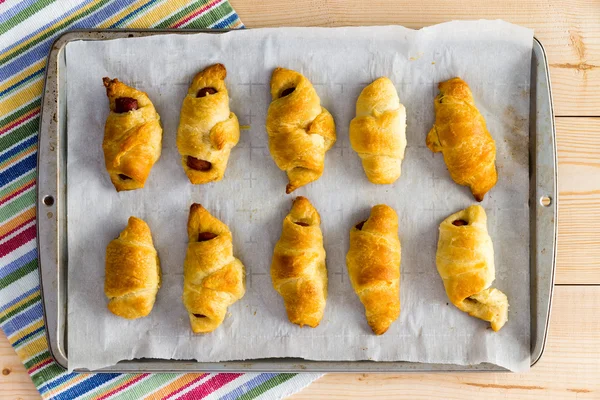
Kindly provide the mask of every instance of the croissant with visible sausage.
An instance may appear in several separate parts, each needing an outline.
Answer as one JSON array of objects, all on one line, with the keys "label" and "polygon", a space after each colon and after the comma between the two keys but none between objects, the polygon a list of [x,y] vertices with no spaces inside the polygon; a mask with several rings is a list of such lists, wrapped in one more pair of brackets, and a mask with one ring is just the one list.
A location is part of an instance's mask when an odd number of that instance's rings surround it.
[{"label": "croissant with visible sausage", "polygon": [[439,84],[440,94],[435,98],[434,105],[436,116],[435,124],[427,135],[426,144],[432,152],[442,152],[446,164],[453,180],[460,185],[468,186],[477,201],[482,201],[485,195],[497,182],[497,173],[495,165],[496,153],[495,143],[487,129],[485,120],[476,107],[472,94],[466,82],[459,78],[454,78]]},{"label": "croissant with visible sausage", "polygon": [[389,184],[394,182],[401,176],[401,165],[407,144],[405,131],[406,127],[406,112],[404,107],[400,102],[395,88],[392,82],[386,77],[381,77],[373,82],[363,89],[356,103],[356,116],[350,123],[349,135],[351,146],[360,156],[365,173],[370,181],[377,184]]},{"label": "croissant with visible sausage", "polygon": [[354,290],[365,307],[367,322],[375,334],[380,335],[386,332],[392,323],[400,316],[400,278],[401,246],[398,234],[398,218],[396,212],[390,207],[386,205],[377,205],[372,208],[369,218],[353,227],[350,232],[350,247],[346,257],[348,272]]},{"label": "croissant with visible sausage", "polygon": [[233,256],[232,235],[227,225],[211,215],[206,209],[199,204],[191,205],[187,228],[189,240],[184,265],[184,279],[183,302],[188,312],[191,326],[194,333],[205,333],[214,331],[224,320],[228,307],[243,297],[245,293],[245,269],[241,261]]},{"label": "croissant with visible sausage", "polygon": [[231,150],[239,141],[240,131],[238,119],[234,113],[230,111],[228,93],[224,80],[227,74],[225,66],[221,64],[215,64],[204,69],[195,76],[190,86],[182,106],[177,134],[177,146],[182,158],[183,168],[191,183],[200,184],[221,180],[224,176]]},{"label": "croissant with visible sausage", "polygon": [[147,316],[152,310],[161,281],[160,272],[160,263],[157,252],[153,244],[150,228],[144,221],[133,216],[129,218],[127,227],[121,232],[118,238],[111,241],[107,247],[105,269],[105,282],[104,293],[109,298],[108,309],[114,314],[129,319],[133,319]]},{"label": "croissant with visible sausage", "polygon": [[436,261],[438,271],[443,281],[448,298],[456,307],[474,317],[490,322],[494,331],[500,330],[507,321],[508,313],[508,301],[506,295],[497,289],[490,287],[495,277],[494,254],[492,241],[487,231],[487,217],[483,208],[478,205],[473,205],[446,218],[440,225]]},{"label": "croissant with visible sausage", "polygon": [[323,244],[323,238],[320,226],[320,216],[309,200],[303,197],[297,197],[294,202],[289,214],[284,219],[281,237],[275,246],[271,268],[271,275],[274,288],[283,298],[289,321],[302,326],[307,325],[314,328],[319,324],[323,316],[327,297],[327,285],[326,254]]},{"label": "croissant with visible sausage", "polygon": [[266,127],[269,139],[269,150],[277,166],[288,174],[289,183],[286,187],[286,193],[291,193],[296,189],[318,179],[323,174],[325,154],[333,145],[336,140],[334,119],[329,112],[321,106],[320,99],[313,86],[308,79],[298,72],[282,68],[276,68],[272,74],[271,83],[271,89],[272,101],[269,107],[266,122]]},{"label": "croissant with visible sausage", "polygon": [[159,116],[146,93],[126,85],[116,79],[111,79],[104,77],[103,81],[109,100],[110,112],[106,120],[103,147],[106,168],[117,191],[130,190],[143,188],[152,167],[161,155],[162,129]]}]

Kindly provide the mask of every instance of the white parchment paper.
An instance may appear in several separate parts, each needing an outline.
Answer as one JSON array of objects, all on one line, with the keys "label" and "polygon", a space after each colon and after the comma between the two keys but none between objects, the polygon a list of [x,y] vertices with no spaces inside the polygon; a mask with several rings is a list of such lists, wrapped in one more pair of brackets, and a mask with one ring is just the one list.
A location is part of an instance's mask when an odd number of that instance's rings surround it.
[{"label": "white parchment paper", "polygon": [[[398,360],[469,365],[488,362],[517,371],[528,369],[530,349],[528,162],[529,95],[532,31],[500,21],[458,22],[442,24],[416,31],[400,27],[254,29],[220,34],[171,35],[104,41],[83,41],[67,44],[68,164],[68,368],[101,368],[126,359],[145,357],[207,361],[239,360],[269,357],[300,357],[313,360]],[[495,249],[496,275],[494,286],[506,293],[510,302],[509,321],[499,333],[492,332],[488,323],[469,317],[449,303],[435,265],[438,225],[447,216],[475,202],[468,189],[452,183],[441,154],[434,155],[425,147],[425,138],[434,121],[433,101],[439,82],[458,75],[468,82],[497,145],[498,182],[482,203],[488,215],[488,225]],[[290,195],[285,195],[286,175],[276,167],[268,152],[265,119],[270,100],[269,83],[272,70],[279,65],[300,71],[312,81],[324,104],[336,120],[338,140],[327,154],[324,176]],[[193,335],[181,300],[188,211],[192,202],[202,203],[211,213],[229,225],[233,235],[234,253],[247,267],[247,294],[229,309],[229,316],[218,330],[208,335]],[[194,74],[210,64],[225,63],[232,111],[238,115],[241,125],[250,125],[232,152],[225,178],[221,182],[196,186],[189,183],[181,167],[175,139],[181,103]],[[273,290],[269,273],[273,248],[280,235],[282,221],[297,194],[308,197],[321,214],[330,291],[324,318],[316,329],[300,328],[288,322],[281,297]],[[364,310],[350,284],[345,263],[350,227],[368,216],[371,205],[388,203],[399,214],[402,249],[401,316],[383,337],[374,336],[365,321]],[[163,153],[142,190],[116,193],[105,170],[101,146],[108,104],[101,78],[105,76],[117,78],[148,93],[164,124]],[[355,102],[362,88],[379,76],[388,76],[395,84],[407,112],[407,148],[400,179],[392,185],[373,185],[366,179],[358,156],[349,147],[348,126],[354,115]],[[103,288],[106,245],[124,228],[130,214],[144,219],[150,225],[163,270],[163,282],[150,317],[131,321],[114,316],[107,309]]]}]

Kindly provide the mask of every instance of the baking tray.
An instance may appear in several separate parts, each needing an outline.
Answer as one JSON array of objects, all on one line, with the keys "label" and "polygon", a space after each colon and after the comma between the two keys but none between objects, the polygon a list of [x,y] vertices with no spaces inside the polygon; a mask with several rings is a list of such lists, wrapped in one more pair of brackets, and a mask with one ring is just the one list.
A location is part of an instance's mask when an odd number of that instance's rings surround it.
[{"label": "baking tray", "polygon": [[[67,184],[66,180],[67,150],[66,70],[65,47],[70,41],[89,40],[100,40],[157,35],[176,35],[202,33],[221,34],[222,30],[75,30],[61,35],[54,43],[49,53],[43,97],[38,144],[37,216],[38,257],[46,330],[50,351],[56,362],[66,368],[68,363],[67,344],[67,278],[68,259],[67,236]],[[556,144],[550,81],[547,59],[542,44],[534,38],[532,58],[530,113],[530,185],[529,190],[530,224],[531,366],[542,357],[547,336],[553,290],[556,252],[557,218],[557,175]],[[125,361],[93,372],[185,372],[202,371],[225,372],[397,372],[420,371],[507,371],[501,367],[486,363],[469,366],[404,362],[344,361],[313,361],[295,358],[270,358],[252,360],[209,363],[190,360],[140,359]]]}]

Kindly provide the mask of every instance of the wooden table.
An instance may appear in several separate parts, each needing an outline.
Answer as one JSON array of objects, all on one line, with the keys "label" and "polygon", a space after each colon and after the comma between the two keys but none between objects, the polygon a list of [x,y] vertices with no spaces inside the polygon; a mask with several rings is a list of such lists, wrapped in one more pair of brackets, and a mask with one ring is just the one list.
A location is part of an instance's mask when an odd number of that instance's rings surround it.
[{"label": "wooden table", "polygon": [[[529,372],[522,374],[499,373],[375,374],[328,374],[295,396],[294,399],[391,397],[396,398],[429,398],[459,399],[477,396],[488,399],[551,397],[563,399],[600,399],[600,0],[512,0],[496,1],[464,0],[457,2],[434,0],[406,1],[382,0],[309,0],[230,0],[246,27],[284,26],[332,26],[397,24],[415,28],[455,19],[501,19],[532,28],[546,49],[550,64],[558,142],[559,170],[559,232],[556,283],[548,343],[542,360]],[[0,339],[0,399],[32,399],[40,397],[4,335]]]}]

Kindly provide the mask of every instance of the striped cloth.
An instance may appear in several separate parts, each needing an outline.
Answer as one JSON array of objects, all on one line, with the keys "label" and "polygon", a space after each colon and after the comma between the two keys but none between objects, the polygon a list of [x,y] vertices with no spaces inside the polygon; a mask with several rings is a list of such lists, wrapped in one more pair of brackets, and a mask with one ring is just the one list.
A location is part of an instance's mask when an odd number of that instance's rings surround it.
[{"label": "striped cloth", "polygon": [[51,45],[58,35],[70,29],[89,28],[242,28],[243,24],[227,0],[138,0],[134,1],[90,0],[30,0],[10,1],[0,0],[0,326],[23,362],[43,398],[67,399],[166,398],[198,399],[203,398],[244,399],[261,398],[281,398],[300,390],[319,376],[314,374],[90,374],[68,373],[53,361],[48,350],[43,319],[37,266],[35,209],[36,195],[35,186],[38,126],[46,58]]}]

